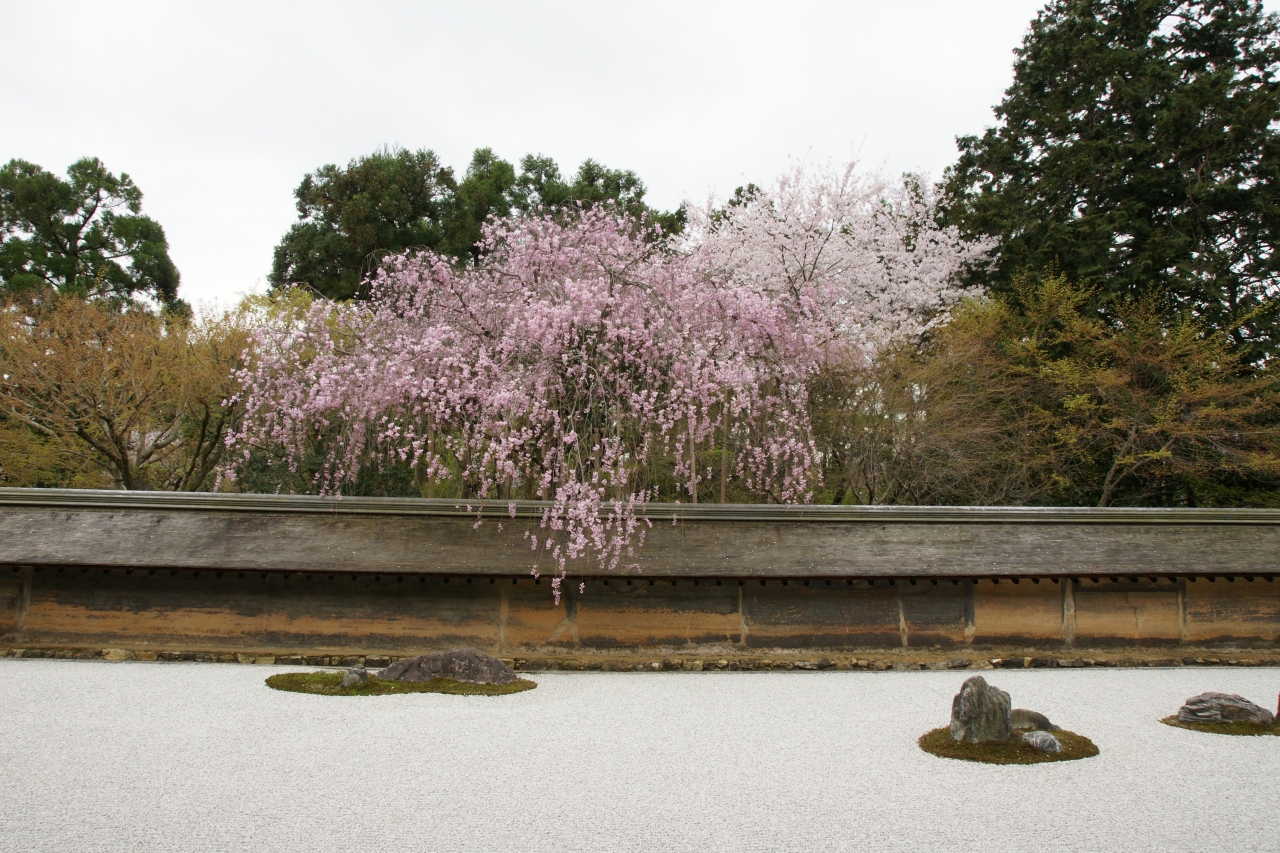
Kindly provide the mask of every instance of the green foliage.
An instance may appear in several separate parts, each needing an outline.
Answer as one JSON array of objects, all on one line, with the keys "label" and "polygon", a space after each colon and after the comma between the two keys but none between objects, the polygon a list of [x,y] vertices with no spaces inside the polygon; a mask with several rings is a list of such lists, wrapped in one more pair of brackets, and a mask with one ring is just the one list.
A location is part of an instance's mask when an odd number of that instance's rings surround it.
[{"label": "green foliage", "polygon": [[825,502],[841,503],[1188,506],[1280,506],[1280,378],[1273,363],[1251,368],[1230,345],[1227,336],[1188,316],[1169,317],[1148,298],[1122,299],[1106,317],[1090,307],[1096,291],[1072,285],[1062,274],[1014,279],[1015,296],[969,302],[918,348],[911,346],[889,351],[868,367],[821,375],[810,390],[815,438],[824,459]]},{"label": "green foliage", "polygon": [[949,216],[967,235],[997,238],[995,264],[974,274],[975,281],[1005,295],[1015,295],[1014,275],[1056,270],[1093,289],[1089,305],[1108,311],[1126,299],[1143,299],[1166,316],[1188,315],[1227,335],[1251,364],[1277,350],[1278,274],[1280,262],[1273,249],[1280,236],[1280,23],[1255,0],[1054,0],[1036,19],[1017,54],[1014,81],[995,111],[1000,122],[981,136],[959,137],[960,159],[944,178]]},{"label": "green foliage", "polygon": [[429,150],[386,149],[352,161],[344,168],[331,163],[306,176],[295,192],[300,219],[276,247],[269,281],[276,290],[291,284],[305,285],[329,299],[361,298],[361,285],[385,255],[415,249],[433,249],[467,264],[479,261],[483,225],[491,218],[535,214],[572,215],[580,208],[611,201],[636,218],[647,217],[669,233],[679,233],[685,226],[684,208],[671,212],[654,211],[644,203],[645,185],[632,171],[612,170],[592,160],[584,161],[571,181],[565,180],[553,159],[538,154],[523,157],[518,176],[515,167],[488,148],[477,149],[461,181]]},{"label": "green foliage", "polygon": [[933,729],[918,739],[918,744],[922,750],[939,757],[992,764],[1035,764],[1076,760],[1097,756],[1099,751],[1096,745],[1086,737],[1064,730],[1053,731],[1063,750],[1057,753],[1045,752],[1034,748],[1020,741],[1022,732],[1014,732],[1007,741],[976,743],[956,742],[951,736],[948,728]]},{"label": "green foliage", "polygon": [[1249,481],[1262,491],[1274,491],[1280,483],[1280,400],[1274,367],[1251,369],[1231,347],[1227,335],[1188,315],[1168,317],[1154,297],[1124,299],[1113,304],[1110,320],[1087,308],[1095,294],[1058,276],[1014,280],[1023,312],[1004,310],[1001,348],[1028,404],[1023,429],[1034,437],[1049,468],[1047,493],[1054,503],[1110,505],[1115,504],[1199,504],[1194,485],[1198,481]]},{"label": "green foliage", "polygon": [[365,276],[374,269],[383,254],[414,248],[438,248],[445,237],[442,225],[456,186],[451,170],[441,167],[435,154],[428,150],[413,152],[401,150],[384,150],[351,162],[345,169],[331,163],[304,177],[295,192],[300,221],[292,227],[275,250],[269,281],[277,289],[291,283],[304,283],[330,299],[354,298]]},{"label": "green foliage", "polygon": [[140,214],[142,193],[127,174],[112,175],[97,158],[84,158],[69,166],[65,180],[28,161],[14,159],[0,169],[0,285],[6,293],[32,298],[51,291],[86,298],[106,298],[129,303],[138,294],[146,294],[179,313],[190,312],[177,298],[179,274],[170,257],[163,229],[155,220]]},{"label": "green foliage", "polygon": [[504,217],[510,215],[512,207],[512,195],[517,183],[515,170],[510,163],[497,157],[490,148],[476,150],[463,180],[457,186],[445,225],[446,237],[442,251],[462,260],[477,261],[480,256],[479,243],[482,237],[482,227],[489,217]]},{"label": "green foliage", "polygon": [[[292,461],[274,449],[256,448],[250,451],[249,458],[236,467],[236,490],[249,493],[319,494],[317,479],[328,458],[326,447],[332,436],[314,436],[309,450],[303,458]],[[411,466],[403,462],[391,461],[367,465],[361,468],[352,482],[343,488],[343,495],[365,497],[424,497],[424,491]],[[447,490],[436,493],[440,497],[453,497]]]},{"label": "green foliage", "polygon": [[266,680],[267,686],[277,690],[335,696],[365,696],[419,693],[437,693],[454,695],[494,696],[514,694],[535,688],[536,683],[526,679],[519,679],[507,684],[474,684],[443,677],[421,682],[383,681],[372,675],[366,683],[345,689],[341,687],[342,672],[314,672],[310,673],[287,673],[270,676]]}]

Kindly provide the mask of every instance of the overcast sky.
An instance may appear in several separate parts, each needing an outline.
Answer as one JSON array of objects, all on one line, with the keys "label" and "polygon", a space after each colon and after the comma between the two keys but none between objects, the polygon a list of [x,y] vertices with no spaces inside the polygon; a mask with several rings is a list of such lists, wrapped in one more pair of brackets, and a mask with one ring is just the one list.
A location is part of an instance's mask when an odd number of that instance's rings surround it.
[{"label": "overcast sky", "polygon": [[726,194],[745,181],[769,182],[797,158],[812,162],[857,160],[871,168],[939,174],[955,157],[954,136],[982,131],[1011,78],[1012,53],[1041,4],[1035,0],[945,0],[941,2],[645,2],[287,3],[3,2],[0,9],[5,45],[0,55],[0,162],[21,157],[60,173],[81,156],[98,156],[111,170],[128,172],[144,193],[143,210],[164,225],[182,278],[180,294],[190,302],[229,304],[245,292],[263,290],[274,246],[296,217],[292,192],[304,174],[327,162],[343,163],[385,145],[433,149],[460,174],[475,147],[490,146],[513,163],[526,153],[550,154],[570,173],[584,157],[638,172],[659,207]]}]

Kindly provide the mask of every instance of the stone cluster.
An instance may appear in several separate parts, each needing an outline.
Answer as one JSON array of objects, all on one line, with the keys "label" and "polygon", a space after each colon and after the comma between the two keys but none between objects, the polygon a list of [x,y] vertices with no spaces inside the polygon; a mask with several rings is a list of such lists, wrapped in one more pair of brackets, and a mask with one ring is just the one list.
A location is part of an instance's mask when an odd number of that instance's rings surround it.
[{"label": "stone cluster", "polygon": [[1009,694],[987,683],[982,676],[974,676],[965,681],[960,691],[953,699],[950,726],[951,737],[958,742],[978,743],[1007,741],[1014,730],[1031,729],[1022,734],[1021,740],[1034,748],[1049,752],[1061,752],[1060,742],[1048,732],[1059,729],[1042,714],[1030,710],[1012,708]]}]

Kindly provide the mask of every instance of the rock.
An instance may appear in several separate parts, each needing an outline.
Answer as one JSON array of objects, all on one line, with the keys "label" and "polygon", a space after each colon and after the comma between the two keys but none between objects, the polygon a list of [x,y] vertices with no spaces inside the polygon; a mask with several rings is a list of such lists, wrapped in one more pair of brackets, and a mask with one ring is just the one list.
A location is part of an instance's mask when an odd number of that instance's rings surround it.
[{"label": "rock", "polygon": [[1007,740],[1010,734],[1011,701],[1008,693],[991,686],[980,676],[974,676],[965,681],[960,691],[953,699],[950,732],[953,740],[972,743]]},{"label": "rock", "polygon": [[340,684],[341,689],[348,689],[368,683],[369,676],[367,671],[363,666],[359,666],[346,670],[343,674]]},{"label": "rock", "polygon": [[133,655],[131,651],[122,649],[102,649],[101,659],[109,661],[125,661],[133,659]]},{"label": "rock", "polygon": [[1013,709],[1010,714],[1011,729],[1037,729],[1047,731],[1056,731],[1059,727],[1050,722],[1047,717],[1037,712],[1025,709]]},{"label": "rock", "polygon": [[422,682],[441,677],[449,678],[462,682],[477,684],[507,684],[517,680],[515,672],[500,660],[473,648],[440,652],[403,659],[389,666],[378,675],[380,679],[413,682]]},{"label": "rock", "polygon": [[1022,734],[1021,740],[1036,749],[1047,752],[1057,753],[1061,752],[1061,746],[1058,740],[1052,735],[1044,731],[1030,731]]},{"label": "rock", "polygon": [[1181,722],[1248,722],[1263,725],[1270,725],[1275,720],[1271,712],[1235,694],[1225,694],[1213,692],[1207,692],[1188,699],[1179,711],[1177,719]]}]

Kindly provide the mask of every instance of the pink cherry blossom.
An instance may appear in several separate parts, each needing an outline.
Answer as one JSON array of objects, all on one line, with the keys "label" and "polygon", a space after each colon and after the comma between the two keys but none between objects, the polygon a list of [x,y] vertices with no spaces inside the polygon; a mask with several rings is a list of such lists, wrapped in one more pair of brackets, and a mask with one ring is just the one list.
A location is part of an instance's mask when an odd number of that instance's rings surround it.
[{"label": "pink cherry blossom", "polygon": [[370,461],[388,457],[413,464],[431,481],[460,477],[465,498],[539,498],[547,502],[531,544],[535,577],[542,549],[554,564],[553,592],[558,600],[571,561],[588,558],[606,573],[634,555],[650,525],[643,509],[668,482],[666,499],[697,501],[698,485],[714,476],[697,462],[697,451],[729,442],[734,447],[732,475],[764,501],[808,501],[820,475],[806,408],[808,382],[833,359],[863,359],[888,341],[925,330],[957,295],[956,274],[982,252],[933,225],[929,195],[860,176],[850,169],[840,173],[790,173],[772,189],[719,217],[695,212],[690,234],[679,246],[605,205],[583,211],[569,223],[536,216],[493,222],[485,229],[482,264],[464,269],[430,252],[388,258],[371,280],[371,298],[363,303],[316,302],[306,313],[282,313],[259,328],[243,373],[244,428],[229,439],[246,457],[254,444],[282,447],[299,459],[316,431],[337,432],[316,486],[334,494]]}]

